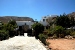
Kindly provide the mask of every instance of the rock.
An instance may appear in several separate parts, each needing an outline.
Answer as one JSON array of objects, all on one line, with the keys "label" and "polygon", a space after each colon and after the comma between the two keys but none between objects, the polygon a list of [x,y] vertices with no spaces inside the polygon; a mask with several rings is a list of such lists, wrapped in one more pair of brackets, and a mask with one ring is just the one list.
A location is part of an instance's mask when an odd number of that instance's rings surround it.
[{"label": "rock", "polygon": [[66,39],[73,39],[73,36],[67,35],[69,36],[65,36]]}]

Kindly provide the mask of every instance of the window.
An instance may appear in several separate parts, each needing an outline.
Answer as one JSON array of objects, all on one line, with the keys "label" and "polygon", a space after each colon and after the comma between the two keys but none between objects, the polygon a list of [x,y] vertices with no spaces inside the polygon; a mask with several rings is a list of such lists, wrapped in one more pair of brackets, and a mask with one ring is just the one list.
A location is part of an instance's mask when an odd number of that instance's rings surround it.
[{"label": "window", "polygon": [[45,21],[45,19],[42,20]]},{"label": "window", "polygon": [[45,20],[48,22],[48,19]]}]

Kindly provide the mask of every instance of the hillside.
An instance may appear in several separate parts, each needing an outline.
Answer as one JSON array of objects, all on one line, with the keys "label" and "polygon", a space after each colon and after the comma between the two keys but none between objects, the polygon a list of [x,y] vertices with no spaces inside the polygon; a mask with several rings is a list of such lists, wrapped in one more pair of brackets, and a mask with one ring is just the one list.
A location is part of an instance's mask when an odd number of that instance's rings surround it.
[{"label": "hillside", "polygon": [[74,17],[75,19],[75,12],[74,12],[67,14],[69,17]]},{"label": "hillside", "polygon": [[2,16],[0,17],[0,21],[2,21],[4,23],[6,23],[10,20],[21,21],[34,21],[32,18],[28,17],[23,17],[11,16]]}]

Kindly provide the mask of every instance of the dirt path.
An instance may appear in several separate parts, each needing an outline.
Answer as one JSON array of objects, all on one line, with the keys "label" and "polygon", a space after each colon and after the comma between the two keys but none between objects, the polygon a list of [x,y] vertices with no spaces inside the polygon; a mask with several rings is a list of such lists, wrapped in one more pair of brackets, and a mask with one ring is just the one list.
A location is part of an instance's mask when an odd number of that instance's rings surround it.
[{"label": "dirt path", "polygon": [[52,48],[52,50],[75,50],[75,39],[57,39],[53,40],[51,39],[46,40],[50,43],[49,48]]}]

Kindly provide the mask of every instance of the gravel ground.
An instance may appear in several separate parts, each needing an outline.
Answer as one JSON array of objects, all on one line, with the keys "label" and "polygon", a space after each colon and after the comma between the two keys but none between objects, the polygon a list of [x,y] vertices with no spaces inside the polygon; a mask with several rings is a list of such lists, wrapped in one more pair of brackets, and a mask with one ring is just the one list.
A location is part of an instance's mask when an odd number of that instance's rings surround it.
[{"label": "gravel ground", "polygon": [[34,38],[36,37],[28,37],[25,35],[27,37],[21,36],[16,36],[7,40],[1,41],[0,42],[0,50],[47,50],[39,41]]}]

